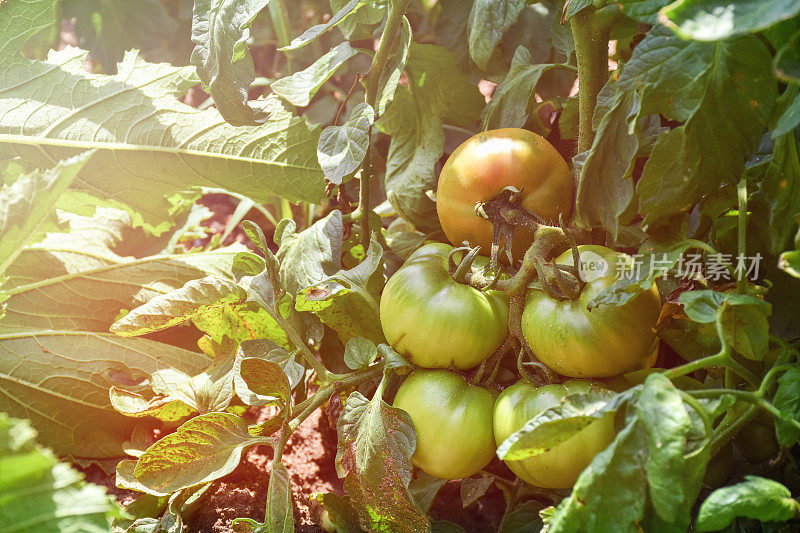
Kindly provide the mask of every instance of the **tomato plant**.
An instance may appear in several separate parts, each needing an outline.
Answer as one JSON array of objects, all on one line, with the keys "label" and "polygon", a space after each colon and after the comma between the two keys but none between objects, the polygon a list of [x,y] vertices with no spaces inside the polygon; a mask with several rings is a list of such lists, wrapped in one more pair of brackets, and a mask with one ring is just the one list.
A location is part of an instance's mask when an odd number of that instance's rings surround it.
[{"label": "tomato plant", "polygon": [[[613,413],[609,412],[599,419],[592,422],[573,436],[541,454],[520,460],[506,462],[511,470],[526,482],[539,487],[560,489],[571,487],[585,467],[591,462],[595,455],[608,446],[614,438],[615,434]],[[522,428],[524,424],[552,407],[558,406],[567,395],[587,392],[593,386],[585,381],[571,380],[561,384],[554,384],[536,387],[522,380],[502,391],[495,403],[494,414],[494,436],[498,444]]]},{"label": "tomato plant", "polygon": [[[518,128],[504,128],[479,133],[461,144],[448,158],[439,176],[437,192],[437,213],[444,232],[453,244],[459,245],[464,241],[481,248],[486,255],[490,251],[493,235],[492,224],[475,213],[476,203],[490,201],[506,187],[514,187],[522,192],[521,205],[550,223],[557,223],[560,214],[567,220],[572,212],[574,188],[569,168],[563,158],[546,139],[530,131]],[[513,246],[515,255],[520,258],[533,240],[533,234],[528,231],[516,232]]]},{"label": "tomato plant", "polygon": [[407,377],[398,390],[394,402],[394,406],[406,411],[412,420],[417,436],[417,445],[411,461],[430,475],[446,479],[457,479],[469,477],[487,465],[494,455],[496,447],[492,427],[492,415],[496,396],[489,390],[469,384],[459,375],[445,371],[417,370]]},{"label": "tomato plant", "polygon": [[[506,0],[144,0],[140,1],[0,0],[0,525],[0,531],[28,529],[99,531],[287,531],[319,525],[337,531],[711,531],[798,527],[800,454],[800,60],[800,2],[781,0]],[[116,486],[126,497],[109,499],[104,488]],[[610,390],[570,378],[600,379]]]},{"label": "tomato plant", "polygon": [[[575,299],[556,301],[542,290],[532,290],[527,293],[522,320],[522,326],[525,338],[538,359],[554,370],[566,376],[595,378],[616,376],[643,367],[651,355],[655,334],[654,328],[658,319],[661,304],[659,292],[655,284],[648,290],[642,291],[623,305],[590,308],[591,301],[614,283],[621,268],[626,268],[629,257],[604,247],[583,245],[578,247],[582,264],[581,272],[590,278]],[[573,265],[573,253],[569,251],[556,258],[556,263]],[[591,268],[602,269],[595,272]]]},{"label": "tomato plant", "polygon": [[[381,323],[385,337],[391,346],[415,364],[427,368],[445,368],[468,369],[475,367],[501,345],[507,333],[508,305],[505,294],[497,291],[482,292],[468,285],[455,281],[448,270],[448,258],[453,247],[439,243],[432,243],[424,246],[412,254],[399,270],[391,277],[383,291],[380,304]],[[449,340],[445,343],[430,342],[436,338]]]}]

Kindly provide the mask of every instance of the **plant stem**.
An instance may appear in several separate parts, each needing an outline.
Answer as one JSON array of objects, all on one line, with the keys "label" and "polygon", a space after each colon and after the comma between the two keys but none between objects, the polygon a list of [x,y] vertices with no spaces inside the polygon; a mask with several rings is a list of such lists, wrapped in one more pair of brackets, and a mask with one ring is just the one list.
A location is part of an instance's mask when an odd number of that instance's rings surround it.
[{"label": "plant stem", "polygon": [[578,72],[579,88],[578,98],[579,108],[579,124],[578,153],[591,149],[594,138],[593,117],[598,94],[608,79],[608,42],[610,34],[611,25],[602,14],[591,5],[573,16],[570,20],[574,41]]},{"label": "plant stem", "polygon": [[[401,24],[410,0],[391,0],[388,16],[366,82],[366,103],[375,109],[378,96],[378,91],[381,77],[390,54],[394,37]],[[370,220],[370,215],[372,211],[370,207],[370,182],[373,176],[370,152],[368,147],[365,156],[360,180],[359,197],[359,205],[360,241],[365,251],[369,248],[371,235]]]},{"label": "plant stem", "polygon": [[[743,262],[746,252],[747,206],[748,201],[747,194],[747,186],[746,179],[743,177],[738,183],[737,187],[738,203],[738,257]],[[744,294],[747,287],[747,282],[744,269],[740,268],[737,272],[737,293]]]},{"label": "plant stem", "polygon": [[700,370],[711,367],[722,366],[727,360],[727,351],[721,351],[719,353],[693,361],[677,367],[672,368],[664,372],[664,376],[670,379],[674,379],[691,373]]},{"label": "plant stem", "polygon": [[733,438],[740,428],[756,415],[758,408],[754,405],[749,405],[740,413],[733,411],[735,410],[728,411],[722,421],[717,428],[709,446],[710,456],[714,456],[731,438]]}]

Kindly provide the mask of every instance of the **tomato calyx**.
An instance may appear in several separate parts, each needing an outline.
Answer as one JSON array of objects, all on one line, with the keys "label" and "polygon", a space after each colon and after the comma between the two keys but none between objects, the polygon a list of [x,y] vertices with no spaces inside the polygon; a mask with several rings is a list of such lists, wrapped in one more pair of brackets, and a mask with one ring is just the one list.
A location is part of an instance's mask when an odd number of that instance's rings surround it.
[{"label": "tomato calyx", "polygon": [[475,206],[476,215],[486,219],[492,224],[493,232],[491,251],[492,268],[497,269],[499,261],[499,252],[501,241],[504,245],[506,256],[509,264],[513,264],[511,252],[514,230],[519,227],[524,227],[533,233],[541,225],[545,224],[544,219],[538,215],[528,211],[522,207],[522,191],[513,186],[506,186],[492,199],[486,202],[477,202]]}]

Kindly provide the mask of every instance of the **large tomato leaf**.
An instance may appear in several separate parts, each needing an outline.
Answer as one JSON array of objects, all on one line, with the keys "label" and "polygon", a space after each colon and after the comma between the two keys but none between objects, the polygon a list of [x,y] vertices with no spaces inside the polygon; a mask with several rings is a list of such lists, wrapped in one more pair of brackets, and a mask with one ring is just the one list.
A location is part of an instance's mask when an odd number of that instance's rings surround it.
[{"label": "large tomato leaf", "polygon": [[496,47],[500,42],[507,30],[515,23],[526,3],[525,0],[510,0],[502,2],[497,2],[490,0],[477,0],[473,3],[469,21],[469,34],[468,43],[470,55],[475,63],[481,68],[485,69]]},{"label": "large tomato leaf", "polygon": [[793,0],[685,0],[671,4],[663,9],[660,21],[675,29],[676,33],[682,37],[703,41],[714,41],[745,33],[754,33],[791,18],[800,13],[800,4]]},{"label": "large tomato leaf", "polygon": [[423,531],[429,528],[429,520],[416,506],[408,490],[411,479],[411,467],[410,458],[414,451],[416,438],[412,422],[406,413],[385,403],[377,393],[371,401],[355,391],[348,397],[338,422],[339,446],[337,460],[347,474],[344,483],[345,489],[354,502],[363,529],[370,530],[408,532]]},{"label": "large tomato leaf", "polygon": [[317,150],[318,161],[325,174],[326,178],[333,184],[340,185],[344,177],[356,171],[361,165],[369,148],[369,136],[374,120],[375,112],[369,104],[361,103],[354,107],[348,120],[341,126],[333,125],[325,128],[321,134]]},{"label": "large tomato leaf", "polygon": [[710,494],[702,504],[698,513],[697,522],[697,531],[706,532],[723,530],[737,517],[744,517],[766,522],[780,522],[788,520],[800,513],[800,503],[792,498],[789,489],[775,481],[761,477],[748,475],[745,480],[734,485],[718,489]]},{"label": "large tomato leaf", "polygon": [[207,356],[146,339],[124,339],[108,334],[73,331],[6,331],[0,337],[0,410],[8,412],[12,416],[29,418],[39,434],[41,442],[61,455],[98,459],[123,456],[123,443],[129,438],[136,421],[115,411],[109,399],[109,388],[115,385],[132,385],[142,382],[154,373],[173,368],[190,375],[199,373],[210,363]]}]

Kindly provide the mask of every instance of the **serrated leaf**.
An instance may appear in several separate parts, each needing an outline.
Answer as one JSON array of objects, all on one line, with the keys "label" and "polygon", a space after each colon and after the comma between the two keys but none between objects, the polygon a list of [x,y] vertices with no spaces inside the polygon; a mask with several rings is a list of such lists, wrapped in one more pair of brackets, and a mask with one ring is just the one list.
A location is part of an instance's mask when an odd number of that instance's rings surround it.
[{"label": "serrated leaf", "polygon": [[636,524],[643,517],[647,495],[647,489],[643,449],[646,449],[645,435],[640,422],[634,420],[622,429],[610,446],[598,454],[578,478],[570,495],[561,501],[549,522],[549,533],[560,533],[579,530],[600,531],[636,531]]},{"label": "serrated leaf", "polygon": [[275,229],[275,240],[279,245],[277,256],[280,262],[280,275],[283,285],[290,294],[295,295],[305,288],[320,282],[339,271],[341,267],[342,239],[343,230],[342,215],[340,211],[335,210],[326,217],[316,222],[309,228],[299,233],[295,233],[296,225],[292,219],[283,219]]},{"label": "serrated leaf", "polygon": [[[187,282],[184,286],[154,298],[136,308],[113,324],[110,329],[115,334],[128,337],[143,335],[178,325],[191,320],[198,329],[207,333],[217,342],[221,342],[225,335],[238,340],[261,338],[269,338],[282,345],[288,342],[285,333],[268,312],[247,302],[248,294],[245,289],[231,280],[210,276]],[[280,302],[280,312],[287,313],[290,300]]]},{"label": "serrated leaf", "polygon": [[274,343],[266,339],[244,340],[239,345],[239,352],[238,357],[245,358],[258,358],[275,363],[280,367],[288,379],[290,387],[292,390],[298,385],[305,375],[305,367],[296,360],[296,353],[287,351]]},{"label": "serrated leaf", "polygon": [[427,514],[435,498],[439,491],[449,480],[435,477],[428,474],[421,470],[418,470],[415,478],[411,480],[408,488],[413,500],[419,509]]},{"label": "serrated leaf", "polygon": [[41,242],[23,249],[6,273],[9,278],[5,286],[9,296],[6,315],[0,322],[7,326],[55,329],[74,329],[105,332],[123,310],[134,308],[191,280],[209,275],[230,277],[233,258],[245,248],[239,244],[214,250],[192,253],[158,255],[138,258],[121,256],[114,252],[130,225],[130,218],[122,211],[101,208],[90,218],[67,214],[63,219],[71,225],[69,233],[51,233]]},{"label": "serrated leaf", "polygon": [[42,226],[51,215],[54,206],[64,192],[73,182],[93,152],[88,152],[60,162],[44,172],[36,172],[18,177],[9,187],[4,185],[0,193],[0,277],[19,254],[24,246],[42,234]]},{"label": "serrated leaf", "polygon": [[684,0],[669,5],[660,12],[659,22],[673,28],[680,37],[704,41],[714,41],[745,33],[754,33],[791,18],[800,13],[800,4],[792,0]]},{"label": "serrated leaf", "polygon": [[[178,191],[200,186],[225,188],[260,202],[270,202],[276,194],[293,201],[319,201],[324,195],[324,181],[316,161],[318,131],[290,113],[274,95],[257,103],[268,119],[260,126],[236,128],[221,121],[218,110],[199,111],[176,100],[198,81],[193,68],[145,63],[136,52],[127,52],[115,76],[87,73],[83,68],[86,53],[73,48],[50,52],[47,61],[31,61],[19,55],[18,33],[51,25],[56,20],[52,6],[29,8],[27,3],[15,2],[4,6],[4,20],[22,20],[26,22],[0,25],[0,110],[0,158],[20,156],[41,167],[97,147],[97,155],[85,166],[77,187],[129,210],[137,226],[143,224],[156,233],[165,230],[162,220],[170,208],[169,197]],[[119,176],[125,176],[125,188],[119,188]],[[280,136],[284,143],[272,142]]]},{"label": "serrated leaf", "polygon": [[429,529],[429,520],[414,504],[408,489],[411,478],[411,466],[410,459],[415,447],[416,437],[412,422],[406,413],[385,403],[377,393],[371,401],[355,391],[348,397],[338,422],[339,448],[341,464],[347,474],[344,483],[345,490],[353,500],[363,527],[367,529],[383,529],[400,532],[413,532]]},{"label": "serrated leaf", "polygon": [[495,479],[493,475],[482,473],[476,477],[474,476],[464,479],[461,484],[460,493],[463,507],[468,507],[480,499],[493,484]]},{"label": "serrated leaf", "polygon": [[217,109],[226,121],[234,126],[253,125],[257,123],[253,109],[247,105],[249,85],[255,77],[254,63],[247,47],[247,41],[250,36],[250,25],[258,13],[268,4],[270,0],[199,0],[194,3],[192,26],[192,41],[195,45],[190,61],[197,68],[197,72],[206,90],[211,96]]},{"label": "serrated leaf", "polygon": [[0,502],[0,531],[30,531],[43,532],[80,531],[84,533],[105,533],[109,531],[111,518],[120,513],[102,487],[84,482],[83,476],[65,463],[60,463],[50,451],[38,447],[36,443],[36,433],[27,421],[10,418],[4,413],[0,413]]},{"label": "serrated leaf", "polygon": [[723,530],[737,517],[744,517],[765,522],[781,522],[791,519],[800,512],[800,504],[795,500],[791,498],[791,492],[783,485],[775,481],[761,477],[748,475],[744,481],[731,486],[720,488],[711,493],[701,505],[697,516],[697,530],[702,532]]},{"label": "serrated leaf", "polygon": [[635,408],[645,431],[648,444],[648,455],[645,466],[648,478],[651,501],[658,515],[668,522],[675,522],[686,506],[689,499],[684,492],[683,466],[685,462],[684,455],[685,442],[691,426],[691,421],[679,390],[663,375],[656,373],[647,377]]},{"label": "serrated leaf", "polygon": [[378,355],[377,347],[370,341],[362,337],[353,337],[346,342],[343,359],[346,365],[352,370],[356,370],[367,367],[377,359]]},{"label": "serrated leaf", "polygon": [[288,405],[291,392],[289,381],[283,370],[277,363],[260,358],[250,358],[238,357],[234,369],[234,380],[236,393],[244,404],[251,406],[261,406],[277,402],[284,406]]},{"label": "serrated leaf", "polygon": [[169,493],[204,482],[211,481],[232,472],[239,463],[244,449],[257,444],[271,443],[271,438],[250,435],[246,421],[238,416],[228,413],[209,413],[191,419],[179,427],[177,431],[162,438],[149,448],[139,459],[134,473],[137,479],[145,486],[158,491]]},{"label": "serrated leaf", "polygon": [[486,130],[510,127],[520,128],[525,125],[535,100],[535,89],[543,73],[558,66],[553,64],[531,64],[531,53],[523,46],[518,46],[514,54],[510,69],[501,83],[497,86],[490,101],[484,109],[482,119],[482,128]]},{"label": "serrated leaf", "polygon": [[317,151],[318,160],[328,180],[336,185],[340,185],[344,177],[356,171],[363,161],[369,146],[369,135],[374,119],[374,111],[370,105],[362,102],[352,110],[350,118],[342,126],[330,126],[324,129],[321,135]]},{"label": "serrated leaf", "polygon": [[776,98],[777,86],[769,67],[770,55],[764,45],[754,36],[742,36],[714,43],[704,43],[680,40],[670,30],[657,25],[634,50],[633,55],[620,76],[618,86],[621,91],[642,90],[641,114],[658,114],[684,124],[659,136],[644,167],[642,176],[636,187],[636,195],[645,226],[663,222],[671,215],[686,212],[704,195],[713,192],[724,182],[734,183],[739,180],[748,156],[757,148],[763,131],[767,124]]},{"label": "serrated leaf", "polygon": [[53,448],[55,452],[64,455],[99,459],[123,456],[122,443],[128,439],[137,421],[116,412],[111,406],[108,393],[110,387],[139,383],[157,371],[173,368],[192,375],[203,370],[209,363],[207,356],[146,339],[123,339],[113,335],[75,331],[36,331],[0,333],[0,409],[14,416],[30,418],[39,433],[41,442]]},{"label": "serrated leaf", "polygon": [[377,96],[378,94],[377,111],[377,115],[382,116],[393,100],[396,91],[407,62],[412,40],[412,31],[408,18],[404,16],[401,27],[397,45],[389,59],[385,68],[381,75],[378,85]]},{"label": "serrated leaf", "polygon": [[475,63],[482,69],[486,69],[488,63],[495,49],[508,29],[515,23],[526,3],[525,0],[509,0],[501,2],[490,0],[477,0],[473,3],[469,21],[469,37],[468,42],[470,55]]},{"label": "serrated leaf", "polygon": [[117,63],[128,49],[138,49],[146,53],[163,47],[175,35],[178,25],[163,4],[157,0],[140,0],[133,2],[126,0],[66,0],[61,3],[61,17],[74,20],[74,32],[81,47],[90,51],[90,57],[101,64],[104,72],[113,73]]},{"label": "serrated leaf", "polygon": [[370,0],[350,0],[347,4],[334,14],[326,23],[316,25],[310,28],[298,37],[292,40],[290,44],[278,49],[282,51],[288,51],[295,50],[308,44],[329,30],[341,23],[344,18],[355,11],[362,6],[370,3]]},{"label": "serrated leaf", "polygon": [[779,411],[781,416],[775,418],[776,437],[781,446],[793,446],[800,438],[800,429],[789,421],[794,421],[800,423],[800,396],[797,392],[800,388],[800,368],[794,367],[786,371],[778,380],[778,386],[772,402]]},{"label": "serrated leaf", "polygon": [[304,70],[296,72],[286,77],[277,80],[270,84],[270,88],[277,94],[293,105],[300,107],[307,106],[316,93],[328,79],[334,75],[338,68],[358,53],[358,49],[354,48],[347,42],[343,42],[332,49],[318,59],[310,66]]},{"label": "serrated leaf", "polygon": [[499,458],[505,460],[519,460],[538,455],[567,440],[583,429],[608,413],[617,409],[626,396],[616,394],[604,389],[597,388],[586,394],[574,394],[566,397],[559,405],[546,410],[527,422],[521,429],[511,435],[499,445],[496,453]]},{"label": "serrated leaf", "polygon": [[409,81],[409,87],[398,86],[392,103],[376,124],[381,130],[392,137],[388,152],[385,187],[389,201],[401,216],[422,230],[433,230],[438,226],[434,203],[425,192],[435,190],[437,180],[434,170],[435,164],[442,155],[444,144],[443,122],[466,127],[475,121],[484,105],[484,100],[477,88],[463,75],[453,55],[442,47],[412,43],[405,71]]}]

